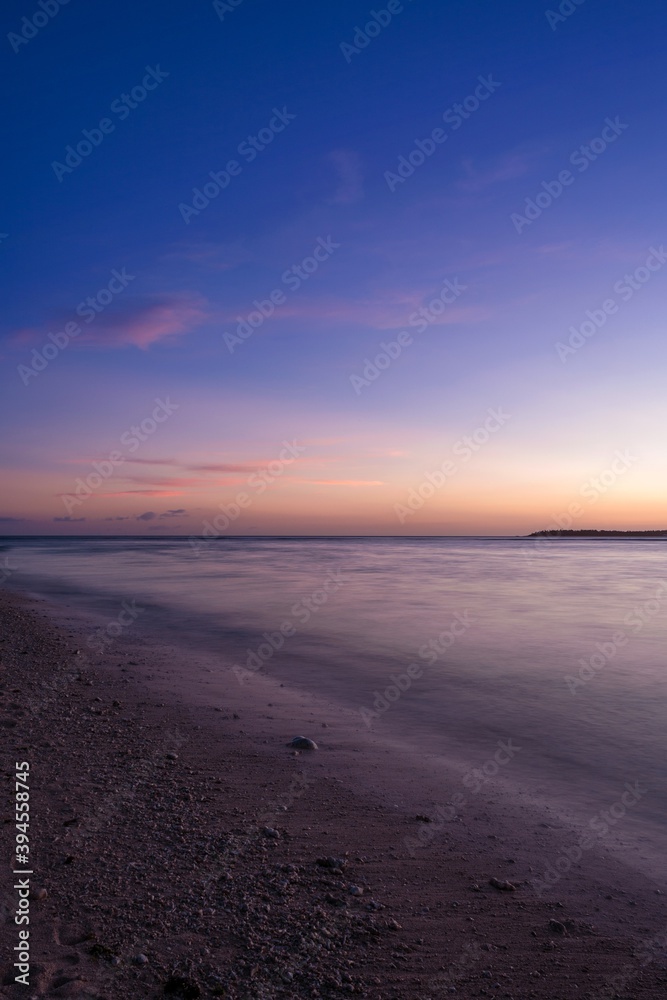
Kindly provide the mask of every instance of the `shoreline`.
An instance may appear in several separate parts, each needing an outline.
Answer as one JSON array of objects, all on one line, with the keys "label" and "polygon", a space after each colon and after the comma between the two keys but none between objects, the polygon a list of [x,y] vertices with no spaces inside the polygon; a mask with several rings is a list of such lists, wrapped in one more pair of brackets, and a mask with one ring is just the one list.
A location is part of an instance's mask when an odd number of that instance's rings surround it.
[{"label": "shoreline", "polygon": [[[1,594],[2,732],[7,735],[3,771],[31,756],[31,838],[37,861],[30,888],[48,896],[31,900],[31,991],[7,981],[18,929],[12,921],[11,851],[14,831],[8,801],[3,802],[3,850],[1,996],[107,998],[161,997],[169,984],[180,995],[227,998],[368,996],[382,1000],[425,1000],[447,995],[552,998],[613,997],[613,976],[625,976],[631,997],[659,997],[664,967],[655,947],[643,968],[639,946],[667,929],[664,899],[646,877],[593,850],[573,865],[550,894],[534,891],[541,859],[560,859],[567,838],[556,825],[526,830],[495,786],[488,786],[461,815],[445,816],[446,805],[461,791],[454,777],[442,775],[438,801],[422,793],[428,823],[407,806],[393,804],[373,773],[382,769],[382,746],[352,741],[341,718],[330,717],[302,732],[305,719],[321,717],[320,707],[305,695],[288,731],[280,715],[289,709],[290,691],[260,712],[263,685],[244,693],[245,707],[206,702],[206,693],[186,704],[148,643],[142,644],[143,658],[120,643],[83,668],[77,663],[79,621],[54,623],[39,598]],[[284,743],[300,733],[316,740],[321,749],[294,756]],[[343,859],[343,866],[322,867],[317,859]],[[517,887],[509,892],[490,884],[491,879]]]}]

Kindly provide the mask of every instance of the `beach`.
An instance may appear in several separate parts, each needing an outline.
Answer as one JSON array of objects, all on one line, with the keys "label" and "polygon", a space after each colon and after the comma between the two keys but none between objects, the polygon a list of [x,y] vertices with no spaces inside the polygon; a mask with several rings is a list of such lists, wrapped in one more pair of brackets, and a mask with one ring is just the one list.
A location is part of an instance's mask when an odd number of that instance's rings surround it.
[{"label": "beach", "polygon": [[[6,786],[11,793],[15,761],[30,764],[30,987],[16,982],[10,955],[18,941],[12,871],[15,829],[11,794],[3,801],[2,996],[109,998],[222,996],[232,998],[309,997],[435,998],[448,995],[551,999],[664,996],[667,913],[658,883],[596,844],[559,866],[573,840],[564,825],[500,794],[497,785],[463,786],[454,760],[448,780],[440,772],[437,799],[427,781],[417,788],[409,760],[395,769],[388,798],[386,746],[353,739],[336,709],[277,685],[269,703],[256,685],[228,685],[221,699],[197,697],[196,685],[183,681],[182,654],[137,639],[90,656],[83,646],[92,624],[37,596],[2,595],[2,724]],[[317,741],[318,750],[295,751],[286,745],[299,734]],[[545,871],[566,869],[554,885],[544,887]]]},{"label": "beach", "polygon": [[667,1000],[667,629],[664,276],[664,46],[667,6],[557,1],[556,6],[386,1],[376,10],[348,0],[332,3],[77,3],[39,0],[7,5],[6,191],[0,224],[5,280],[0,355],[0,480],[0,1000],[445,1000]]}]

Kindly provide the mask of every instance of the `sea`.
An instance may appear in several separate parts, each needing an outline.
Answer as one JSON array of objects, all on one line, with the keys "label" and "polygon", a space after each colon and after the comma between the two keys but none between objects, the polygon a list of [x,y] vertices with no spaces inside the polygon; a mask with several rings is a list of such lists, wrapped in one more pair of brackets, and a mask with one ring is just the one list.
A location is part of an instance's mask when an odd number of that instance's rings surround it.
[{"label": "sea", "polygon": [[4,586],[91,614],[87,647],[95,654],[129,638],[166,643],[179,650],[204,652],[217,670],[235,672],[240,681],[259,674],[343,708],[365,730],[424,757],[463,762],[486,782],[499,781],[537,803],[545,802],[575,829],[591,830],[658,882],[664,880],[667,851],[667,542],[661,539],[434,537],[229,537],[193,544],[185,537],[0,538],[0,579]]}]

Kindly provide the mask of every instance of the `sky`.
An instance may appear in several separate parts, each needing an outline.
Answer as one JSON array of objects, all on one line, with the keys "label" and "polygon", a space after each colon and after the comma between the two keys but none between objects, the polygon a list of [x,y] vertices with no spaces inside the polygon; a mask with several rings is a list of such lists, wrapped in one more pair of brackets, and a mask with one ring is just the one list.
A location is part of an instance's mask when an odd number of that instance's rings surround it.
[{"label": "sky", "polygon": [[11,0],[3,5],[0,68],[6,99],[0,234],[0,407],[2,412],[0,534],[358,535],[521,534],[548,527],[665,528],[664,497],[667,484],[664,295],[667,269],[664,43],[667,13],[660,2],[441,2],[434,0],[276,4],[267,0],[166,2]]}]

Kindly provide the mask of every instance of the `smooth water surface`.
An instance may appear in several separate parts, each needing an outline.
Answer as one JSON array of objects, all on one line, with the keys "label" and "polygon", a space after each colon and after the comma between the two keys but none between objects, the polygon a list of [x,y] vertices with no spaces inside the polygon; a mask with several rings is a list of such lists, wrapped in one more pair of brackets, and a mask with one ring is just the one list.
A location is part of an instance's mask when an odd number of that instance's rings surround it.
[{"label": "smooth water surface", "polygon": [[384,737],[431,754],[456,757],[478,767],[494,753],[498,740],[511,738],[521,750],[505,770],[531,797],[557,804],[562,813],[581,823],[618,800],[627,782],[640,781],[647,791],[613,831],[639,850],[667,842],[667,614],[667,547],[661,540],[434,538],[230,538],[213,541],[197,555],[187,539],[3,539],[7,584],[69,601],[115,621],[124,600],[143,610],[128,629],[187,648],[197,647],[220,657],[219,664],[258,667],[282,681],[349,706]]}]

